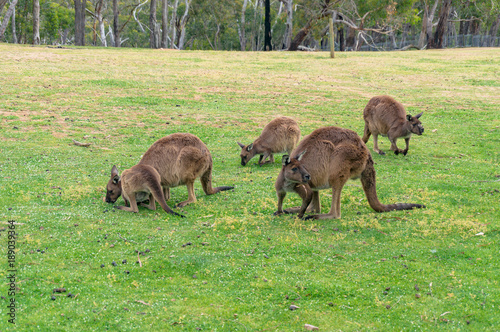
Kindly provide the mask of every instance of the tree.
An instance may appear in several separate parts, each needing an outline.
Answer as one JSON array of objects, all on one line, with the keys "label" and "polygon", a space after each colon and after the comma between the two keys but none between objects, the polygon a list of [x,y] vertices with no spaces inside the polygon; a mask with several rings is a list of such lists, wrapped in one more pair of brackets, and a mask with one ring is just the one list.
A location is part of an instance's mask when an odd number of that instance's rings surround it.
[{"label": "tree", "polygon": [[85,34],[86,4],[86,0],[74,0],[75,8],[75,46],[85,46]]},{"label": "tree", "polygon": [[1,13],[3,9],[3,8],[7,2],[9,0],[0,0],[0,15]]},{"label": "tree", "polygon": [[434,35],[433,39],[429,39],[428,48],[443,48],[443,40],[447,29],[448,17],[450,13],[451,4],[452,0],[444,0],[441,7],[438,24]]},{"label": "tree", "polygon": [[286,5],[287,18],[286,23],[286,27],[284,35],[284,49],[288,50],[291,44],[293,29],[293,0],[282,0]]},{"label": "tree", "polygon": [[119,26],[119,13],[118,0],[113,0],[113,46],[116,47],[121,47],[120,31]]},{"label": "tree", "polygon": [[178,48],[180,49],[184,49],[185,38],[186,32],[186,25],[189,17],[188,12],[189,14],[189,8],[192,0],[185,0],[185,10],[183,15],[179,23],[180,37],[179,36]]},{"label": "tree", "polygon": [[337,4],[338,5],[342,0],[317,0],[311,2],[309,9],[310,13],[309,18],[307,22],[304,27],[300,29],[291,42],[290,47],[287,49],[290,51],[296,51],[302,42],[307,36],[311,31],[314,25],[320,20],[330,15]]},{"label": "tree", "polygon": [[271,39],[271,35],[270,14],[270,0],[265,0],[265,10],[264,37],[264,50],[266,51],[270,51],[272,50]]},{"label": "tree", "polygon": [[2,23],[0,26],[0,40],[1,42],[4,38],[5,31],[8,25],[9,21],[11,17],[15,12],[15,7],[18,1],[19,0],[13,0],[10,5],[5,15]]},{"label": "tree", "polygon": [[245,24],[245,15],[248,2],[248,0],[244,0],[242,7],[241,14],[240,24],[238,24],[238,32],[240,44],[241,51],[245,51],[246,49]]},{"label": "tree", "polygon": [[162,5],[161,9],[162,15],[162,28],[161,47],[163,48],[167,48],[168,46],[168,0],[162,0]]},{"label": "tree", "polygon": [[157,1],[155,0],[151,0],[150,5],[149,27],[150,31],[150,47],[153,48],[158,48],[159,46],[159,36],[158,32],[156,15],[157,5]]},{"label": "tree", "polygon": [[40,4],[39,0],[33,0],[33,44],[35,45],[39,45],[40,43]]}]

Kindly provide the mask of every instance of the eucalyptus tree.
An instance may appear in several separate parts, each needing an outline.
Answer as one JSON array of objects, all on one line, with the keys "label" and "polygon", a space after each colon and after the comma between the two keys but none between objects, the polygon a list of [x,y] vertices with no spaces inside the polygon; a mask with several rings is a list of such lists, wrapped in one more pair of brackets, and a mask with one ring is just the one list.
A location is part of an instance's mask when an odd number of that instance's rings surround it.
[{"label": "eucalyptus tree", "polygon": [[4,38],[5,31],[7,27],[12,16],[14,15],[15,11],[15,7],[18,1],[19,0],[12,0],[2,22],[2,23],[0,26],[0,40],[1,42]]},{"label": "eucalyptus tree", "polygon": [[86,9],[86,0],[74,0],[75,8],[75,46],[85,46],[85,31]]},{"label": "eucalyptus tree", "polygon": [[35,45],[39,45],[40,43],[40,4],[39,0],[33,0],[33,44]]}]

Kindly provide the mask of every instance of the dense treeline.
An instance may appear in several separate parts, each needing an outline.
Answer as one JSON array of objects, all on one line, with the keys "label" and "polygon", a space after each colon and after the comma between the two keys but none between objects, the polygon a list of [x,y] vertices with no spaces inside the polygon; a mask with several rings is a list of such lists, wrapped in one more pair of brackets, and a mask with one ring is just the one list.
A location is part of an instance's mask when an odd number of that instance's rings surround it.
[{"label": "dense treeline", "polygon": [[[318,49],[328,44],[328,18],[334,17],[336,47],[341,50],[384,49],[397,49],[405,47],[436,48],[451,46],[467,46],[472,37],[481,36],[478,46],[499,46],[500,0],[295,0],[52,0],[0,0],[0,41],[13,43],[61,45],[84,45],[216,50],[237,50],[256,51],[265,49],[266,34],[271,37],[267,41],[274,50],[296,50],[304,47]],[[270,14],[266,20],[266,6]]]}]

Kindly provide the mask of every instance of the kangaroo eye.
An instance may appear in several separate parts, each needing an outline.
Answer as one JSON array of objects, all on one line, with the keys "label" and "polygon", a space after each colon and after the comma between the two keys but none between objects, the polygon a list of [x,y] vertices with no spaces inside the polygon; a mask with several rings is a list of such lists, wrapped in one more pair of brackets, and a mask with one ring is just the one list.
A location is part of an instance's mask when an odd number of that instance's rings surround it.
[{"label": "kangaroo eye", "polygon": [[295,167],[291,169],[293,170],[291,171],[295,172],[299,169],[296,167]]}]

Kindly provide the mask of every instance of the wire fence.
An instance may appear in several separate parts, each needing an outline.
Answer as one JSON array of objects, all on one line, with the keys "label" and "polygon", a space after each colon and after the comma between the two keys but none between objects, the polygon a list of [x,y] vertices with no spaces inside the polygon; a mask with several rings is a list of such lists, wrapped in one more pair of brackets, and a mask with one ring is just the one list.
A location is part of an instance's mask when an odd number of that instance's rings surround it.
[{"label": "wire fence", "polygon": [[[443,44],[443,48],[473,47],[500,47],[500,37],[493,37],[489,35],[469,35],[448,35],[444,37]],[[397,42],[396,43],[396,48],[388,37],[386,41],[368,44],[364,43],[359,50],[364,51],[387,51],[404,48],[404,47],[412,45],[418,46],[418,38],[411,39],[407,39]],[[322,43],[320,49],[323,51],[330,51],[329,46],[327,41],[326,43]],[[340,51],[340,45],[335,42],[335,50]],[[352,51],[353,47],[345,47],[345,51]]]}]

